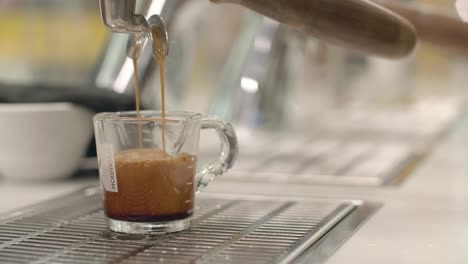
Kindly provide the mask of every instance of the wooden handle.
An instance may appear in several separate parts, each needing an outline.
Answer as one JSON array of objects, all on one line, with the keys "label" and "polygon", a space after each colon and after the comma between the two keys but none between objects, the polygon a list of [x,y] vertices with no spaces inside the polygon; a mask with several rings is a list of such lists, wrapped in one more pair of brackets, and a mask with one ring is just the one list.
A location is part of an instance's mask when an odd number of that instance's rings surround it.
[{"label": "wooden handle", "polygon": [[411,24],[399,16],[367,0],[212,0],[212,2],[219,3],[229,2],[239,4],[267,16],[311,34],[320,39],[345,47],[370,54],[391,58],[398,58],[406,56],[414,49],[416,42],[416,34]]},{"label": "wooden handle", "polygon": [[399,4],[387,1],[380,1],[378,2],[409,20],[415,27],[419,39],[423,40],[463,55],[468,57],[468,24],[464,23],[457,17],[443,14],[439,11],[428,6],[424,6],[420,5],[416,6],[412,6],[403,4]]}]

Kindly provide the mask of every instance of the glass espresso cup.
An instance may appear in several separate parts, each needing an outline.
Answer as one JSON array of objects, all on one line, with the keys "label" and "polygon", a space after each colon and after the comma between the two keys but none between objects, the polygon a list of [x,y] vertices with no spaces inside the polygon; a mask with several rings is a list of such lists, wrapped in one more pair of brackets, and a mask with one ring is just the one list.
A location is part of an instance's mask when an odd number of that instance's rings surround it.
[{"label": "glass espresso cup", "polygon": [[[101,113],[94,116],[94,125],[106,224],[110,230],[121,233],[142,234],[165,234],[184,230],[189,227],[194,210],[194,196],[196,191],[200,191],[215,177],[225,173],[232,167],[236,158],[238,145],[235,133],[231,125],[216,118],[204,117],[197,113],[183,112],[168,112],[163,120],[159,111],[142,111],[138,119],[135,112]],[[217,161],[197,169],[197,162],[200,132],[203,128],[217,131],[221,144],[221,153]]]}]

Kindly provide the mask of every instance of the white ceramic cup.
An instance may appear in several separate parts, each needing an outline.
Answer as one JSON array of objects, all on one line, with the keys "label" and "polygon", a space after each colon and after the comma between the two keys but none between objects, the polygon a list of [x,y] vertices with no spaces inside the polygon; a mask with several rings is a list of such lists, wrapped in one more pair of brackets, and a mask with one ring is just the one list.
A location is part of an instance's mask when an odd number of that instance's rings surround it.
[{"label": "white ceramic cup", "polygon": [[33,104],[0,104],[0,178],[15,180],[50,180],[68,177],[76,171],[90,142],[92,134],[92,119],[93,113],[81,107],[68,103],[35,103]]}]

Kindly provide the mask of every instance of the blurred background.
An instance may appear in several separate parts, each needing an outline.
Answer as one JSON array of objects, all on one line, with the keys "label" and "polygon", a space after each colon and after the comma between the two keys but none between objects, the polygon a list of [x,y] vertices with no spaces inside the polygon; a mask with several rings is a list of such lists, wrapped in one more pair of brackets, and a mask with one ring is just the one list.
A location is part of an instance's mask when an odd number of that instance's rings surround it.
[{"label": "blurred background", "polygon": [[75,1],[67,3],[60,1],[1,1],[0,17],[1,21],[1,46],[0,50],[1,64],[0,78],[4,82],[16,82],[20,83],[31,82],[45,82],[69,84],[82,84],[89,74],[108,36],[106,30],[102,25],[97,1]]},{"label": "blurred background", "polygon": [[[328,44],[240,7],[232,5],[215,5],[206,0],[188,3],[165,19],[169,21],[170,52],[166,62],[168,109],[181,109],[217,115],[234,123],[239,135],[241,146],[241,155],[232,177],[239,180],[245,172],[256,173],[275,172],[290,180],[335,182],[338,175],[350,175],[349,179],[341,176],[339,182],[378,185],[395,181],[405,168],[429,151],[432,143],[452,126],[463,111],[468,92],[466,86],[467,64],[463,54],[421,40],[412,56],[399,60],[390,60],[366,56]],[[0,96],[4,108],[12,103],[71,102],[87,109],[90,115],[95,112],[133,109],[133,85],[125,62],[127,35],[108,32],[101,21],[98,2],[93,0],[69,1],[47,0],[0,0],[0,75],[1,91],[9,96]],[[141,62],[142,94],[143,107],[147,109],[159,109],[159,77],[152,62]],[[452,1],[446,0],[392,1],[406,7],[424,10],[428,7],[443,15],[456,19]],[[216,141],[202,144],[207,157],[216,152]],[[90,139],[87,165],[83,168],[93,167],[94,145]],[[253,155],[256,164],[248,164]],[[280,150],[271,155],[271,148]],[[279,144],[271,146],[272,139]],[[333,162],[325,157],[334,157]]]}]

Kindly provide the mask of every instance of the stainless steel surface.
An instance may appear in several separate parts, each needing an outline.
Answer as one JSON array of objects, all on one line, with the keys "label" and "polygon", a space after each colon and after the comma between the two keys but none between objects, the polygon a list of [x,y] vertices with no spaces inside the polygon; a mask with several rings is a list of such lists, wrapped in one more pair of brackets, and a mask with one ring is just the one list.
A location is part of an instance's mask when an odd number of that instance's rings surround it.
[{"label": "stainless steel surface", "polygon": [[[157,52],[168,55],[168,35],[165,22],[160,15],[165,1],[159,8],[154,7],[161,4],[150,1],[140,6],[140,14],[136,14],[136,0],[123,1],[119,0],[102,0],[99,2],[103,22],[105,26],[113,32],[130,34],[126,46],[126,54],[128,58],[123,59],[123,64],[119,74],[116,78],[117,88],[114,83],[113,89],[123,93],[128,83],[132,81],[131,75],[133,75],[133,69],[129,65],[133,63],[131,60],[138,57],[146,47],[145,55],[147,56],[146,60],[153,58],[153,37],[152,33],[154,30],[160,34],[157,38],[161,40],[162,50]],[[148,61],[146,61],[142,70],[143,75],[141,79],[147,79],[146,75],[147,71]],[[114,42],[122,41],[124,39],[117,38]],[[99,63],[100,67],[106,65]],[[115,44],[109,43],[110,47]],[[126,79],[122,79],[124,74]],[[147,39],[150,41],[145,41]]]},{"label": "stainless steel surface", "polygon": [[378,206],[356,201],[258,197],[248,196],[238,197],[225,195],[207,194],[201,199],[196,212],[193,227],[188,231],[164,237],[151,237],[111,233],[107,231],[103,219],[100,195],[96,188],[91,188],[15,212],[0,218],[0,262],[15,263],[139,263],[167,262],[172,263],[286,263],[310,259],[323,261],[375,211]]},{"label": "stainless steel surface", "polygon": [[[152,16],[156,16],[165,22],[166,30],[171,37],[171,41],[177,41],[176,45],[189,45],[192,35],[186,31],[193,30],[192,26],[196,25],[196,21],[200,18],[204,6],[210,1],[197,1],[175,0],[167,1],[147,1],[137,8],[145,23],[144,27],[134,27],[133,21],[129,21],[130,26],[123,31],[130,33],[139,33],[147,31]],[[127,57],[126,48],[127,50],[128,36],[120,34],[113,34],[109,39],[107,44],[98,62],[90,82],[95,83],[97,87],[111,89],[119,93],[125,93],[132,94],[134,90],[133,81],[133,65],[131,59]],[[152,52],[152,45],[148,41],[142,45],[140,58],[138,63],[140,72],[140,83],[142,92],[147,91],[148,82],[152,81],[151,77],[157,73],[157,63],[153,61]],[[118,16],[119,12],[115,12],[117,17],[123,17],[123,19],[116,19],[116,25],[112,27],[112,23],[108,23],[108,18],[109,8],[104,8],[103,20],[114,31],[120,31],[126,26],[119,26],[118,21],[128,21],[128,14],[133,7],[121,4],[116,4],[124,1],[103,0],[104,5],[108,4],[115,7],[118,10],[125,9],[125,15]],[[169,59],[174,61],[181,69],[188,58],[180,57],[176,53],[174,59]],[[178,72],[178,79],[189,78]],[[148,103],[144,100],[141,100],[143,104]],[[168,80],[171,80],[170,75]]]},{"label": "stainless steel surface", "polygon": [[[310,106],[311,108],[316,107],[315,112],[309,114],[298,118],[295,124],[297,126],[296,130],[303,131],[328,131],[345,135],[372,135],[390,138],[404,139],[409,141],[426,143],[437,139],[455,124],[466,110],[466,104],[462,96],[457,97],[445,98],[429,98],[418,100],[405,106],[384,108],[358,108],[344,109],[335,111],[330,109],[320,110],[320,104]],[[304,110],[306,102],[302,102]]]},{"label": "stainless steel surface", "polygon": [[292,64],[290,65],[289,51],[290,47],[288,38],[291,33],[280,23],[257,14],[251,13],[244,18],[244,23],[226,63],[222,70],[220,80],[217,86],[217,96],[213,99],[212,113],[227,118],[233,122],[249,127],[267,126],[276,128],[284,126],[286,122],[286,115],[289,108],[288,96],[292,90],[291,77]]},{"label": "stainless steel surface", "polygon": [[[306,128],[300,129],[296,132],[278,133],[249,131],[245,132],[241,129],[239,137],[239,158],[231,173],[219,179],[227,181],[246,182],[259,182],[303,184],[331,184],[371,186],[393,185],[402,183],[411,172],[430,151],[437,141],[448,131],[452,128],[463,112],[463,106],[448,105],[422,104],[421,106],[410,111],[373,113],[357,112],[344,115],[325,115],[314,123],[315,127],[311,129],[309,124],[305,124]],[[435,113],[428,112],[424,105],[439,110]],[[211,148],[207,153],[215,150]]]},{"label": "stainless steel surface", "polygon": [[308,184],[338,184],[372,186],[378,186],[390,184],[395,184],[405,170],[420,159],[424,153],[420,152],[417,145],[400,140],[377,139],[370,137],[344,137],[322,136],[315,138],[308,138],[293,136],[281,138],[277,137],[262,141],[249,150],[241,148],[241,155],[236,165],[230,173],[221,178],[228,181],[262,182],[276,182]]},{"label": "stainless steel surface", "polygon": [[[156,29],[155,31],[160,35],[156,38],[160,40],[159,42],[162,46],[160,51],[158,51],[158,54],[162,54],[167,57],[169,51],[168,48],[168,42],[169,42],[167,29],[164,20],[158,15],[152,15],[148,20],[148,26],[150,31],[154,29]],[[154,43],[153,35],[149,33],[149,37],[152,43]]]},{"label": "stainless steel surface", "polygon": [[125,33],[141,33],[147,29],[147,23],[145,18],[143,15],[135,13],[136,5],[136,0],[99,0],[102,19],[105,25],[111,30],[116,32]]}]

